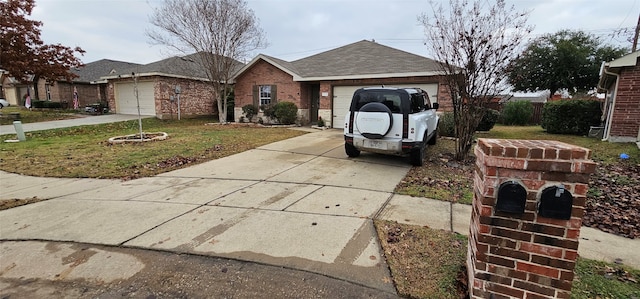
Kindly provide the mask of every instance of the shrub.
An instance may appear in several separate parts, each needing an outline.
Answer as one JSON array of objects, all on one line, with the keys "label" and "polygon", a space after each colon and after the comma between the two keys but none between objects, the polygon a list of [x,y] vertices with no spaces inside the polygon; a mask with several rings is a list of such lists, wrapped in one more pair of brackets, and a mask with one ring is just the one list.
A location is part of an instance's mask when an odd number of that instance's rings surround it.
[{"label": "shrub", "polygon": [[31,103],[33,108],[39,108],[58,109],[62,109],[63,107],[62,103],[61,102],[47,101],[32,101],[32,103]]},{"label": "shrub", "polygon": [[501,112],[501,123],[507,125],[518,125],[523,126],[529,124],[530,120],[533,115],[533,104],[528,101],[514,101],[506,103]]},{"label": "shrub", "polygon": [[255,105],[251,104],[247,104],[242,107],[242,110],[245,116],[248,120],[250,122],[251,122],[254,116],[257,115],[258,111],[258,109]]},{"label": "shrub", "polygon": [[476,130],[479,131],[490,131],[494,126],[498,120],[500,116],[500,112],[496,110],[487,108],[486,107],[484,115]]},{"label": "shrub", "polygon": [[260,110],[262,111],[264,116],[270,119],[275,119],[275,104],[271,103],[271,104],[262,105],[260,106]]},{"label": "shrub", "polygon": [[591,126],[596,126],[600,125],[602,112],[600,102],[596,100],[564,100],[545,103],[542,113],[542,121],[541,125],[548,133],[569,134],[582,136],[587,134]]},{"label": "shrub", "polygon": [[295,124],[297,117],[298,108],[295,103],[291,102],[283,101],[284,102],[279,102],[273,105],[273,117],[281,124],[289,125],[290,124]]},{"label": "shrub", "polygon": [[452,112],[446,112],[441,115],[440,116],[438,127],[438,133],[440,136],[455,137],[454,115]]}]

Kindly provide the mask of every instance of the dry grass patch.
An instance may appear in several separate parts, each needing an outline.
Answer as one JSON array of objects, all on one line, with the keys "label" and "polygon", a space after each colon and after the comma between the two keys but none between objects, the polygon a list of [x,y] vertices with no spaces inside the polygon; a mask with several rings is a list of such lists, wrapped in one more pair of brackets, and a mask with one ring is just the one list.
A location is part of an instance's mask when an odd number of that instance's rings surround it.
[{"label": "dry grass patch", "polygon": [[33,196],[35,197],[23,199],[0,199],[0,211],[3,210],[9,209],[20,206],[38,202],[46,200],[48,199],[45,199],[40,198]]},{"label": "dry grass patch", "polygon": [[466,258],[467,246],[467,240],[464,236],[446,231],[388,221],[376,220],[374,223],[397,289],[400,296],[411,298],[463,298],[466,294],[465,283],[466,278],[460,276],[463,271]]},{"label": "dry grass patch", "polygon": [[452,156],[455,151],[455,143],[453,139],[441,138],[435,146],[431,146],[427,148],[427,160],[422,167],[413,167],[404,178],[396,187],[395,191],[398,193],[413,196],[431,198],[446,201],[470,204],[473,198],[472,188],[473,166],[474,160],[472,156],[468,161],[461,162],[455,161]]}]

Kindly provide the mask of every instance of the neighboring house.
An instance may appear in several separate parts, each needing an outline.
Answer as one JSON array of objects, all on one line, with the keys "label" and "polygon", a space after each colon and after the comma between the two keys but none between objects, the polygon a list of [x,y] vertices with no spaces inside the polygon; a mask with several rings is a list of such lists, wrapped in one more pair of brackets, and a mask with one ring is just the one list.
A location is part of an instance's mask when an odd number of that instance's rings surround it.
[{"label": "neighboring house", "polygon": [[640,55],[640,51],[635,52],[609,62],[603,63],[600,73],[600,79],[598,85],[598,91],[605,92],[605,102],[603,114],[604,124],[604,131],[603,140],[607,140],[611,142],[640,142],[640,79],[640,63],[639,59]]},{"label": "neighboring house", "polygon": [[104,59],[97,61],[88,63],[81,67],[70,71],[78,76],[70,82],[63,80],[48,82],[44,79],[38,80],[37,89],[37,93],[32,82],[22,82],[10,77],[3,78],[3,89],[8,101],[13,105],[23,106],[28,89],[33,100],[50,101],[67,103],[69,108],[73,108],[74,86],[78,93],[78,97],[79,107],[83,107],[89,104],[106,101],[106,81],[101,82],[99,78],[122,69],[133,67],[138,64],[125,62]]},{"label": "neighboring house", "polygon": [[[211,85],[204,70],[197,61],[202,54],[197,53],[181,57],[173,57],[144,65],[140,65],[104,76],[101,79],[107,82],[107,101],[112,112],[123,114],[137,114],[139,105],[141,115],[155,116],[161,119],[165,119],[181,117],[192,117],[213,115],[217,113],[217,109]],[[233,73],[243,67],[243,63],[232,60],[234,67]],[[175,90],[179,86],[179,95]]]},{"label": "neighboring house", "polygon": [[359,88],[369,86],[419,87],[427,91],[433,102],[439,102],[443,110],[451,110],[452,106],[448,90],[444,84],[439,67],[434,60],[369,41],[364,40],[291,62],[261,54],[256,57],[235,75],[235,116],[236,122],[242,114],[242,107],[248,104],[259,106],[280,101],[290,101],[298,106],[302,123],[315,123],[320,116],[329,127],[341,128],[354,91]]}]

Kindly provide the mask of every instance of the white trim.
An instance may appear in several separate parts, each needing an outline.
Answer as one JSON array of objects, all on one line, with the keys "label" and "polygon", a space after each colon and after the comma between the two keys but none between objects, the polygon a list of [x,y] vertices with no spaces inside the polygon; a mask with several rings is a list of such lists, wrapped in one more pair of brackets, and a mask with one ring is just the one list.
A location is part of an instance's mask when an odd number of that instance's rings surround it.
[{"label": "white trim", "polygon": [[610,129],[612,120],[613,112],[615,108],[615,104],[616,102],[615,100],[618,95],[618,87],[620,79],[619,74],[609,72],[605,67],[604,71],[606,75],[612,75],[616,77],[616,80],[613,94],[611,98],[611,103],[609,111],[607,111],[607,118],[605,124],[605,131],[603,135],[602,141],[606,141],[609,139],[610,135]]},{"label": "white trim", "polygon": [[[178,75],[174,74],[170,74],[159,72],[151,72],[147,73],[135,73],[135,77],[157,76],[169,77],[185,79],[204,81],[210,81],[209,79],[189,76]],[[118,79],[123,78],[130,78],[134,77],[130,74],[123,74],[119,75],[115,75],[107,76],[100,77],[101,80]],[[99,81],[93,81],[96,82],[101,82]]]}]

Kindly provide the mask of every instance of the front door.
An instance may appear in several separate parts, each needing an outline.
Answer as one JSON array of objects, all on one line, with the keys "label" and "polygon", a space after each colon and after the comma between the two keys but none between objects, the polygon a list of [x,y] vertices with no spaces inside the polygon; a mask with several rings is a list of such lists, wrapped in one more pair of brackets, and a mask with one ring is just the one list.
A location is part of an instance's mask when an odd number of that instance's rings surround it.
[{"label": "front door", "polygon": [[320,85],[318,84],[312,84],[310,90],[310,94],[311,92],[310,99],[311,103],[310,108],[310,121],[311,125],[316,125],[318,120],[318,113],[320,97]]}]

